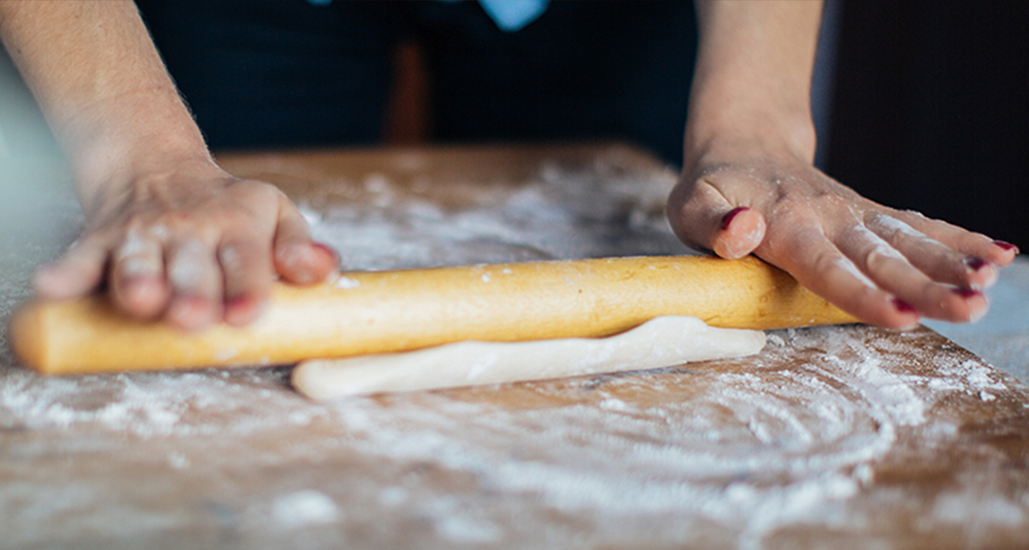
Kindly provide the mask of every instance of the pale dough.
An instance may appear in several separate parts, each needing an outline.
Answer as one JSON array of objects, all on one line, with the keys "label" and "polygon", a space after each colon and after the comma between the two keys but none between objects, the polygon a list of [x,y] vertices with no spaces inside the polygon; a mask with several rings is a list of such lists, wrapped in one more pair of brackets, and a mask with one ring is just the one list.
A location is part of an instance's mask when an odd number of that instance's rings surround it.
[{"label": "pale dough", "polygon": [[750,355],[759,352],[765,344],[764,332],[751,330],[714,328],[693,317],[671,316],[656,318],[626,332],[611,337],[595,339],[574,338],[508,343],[468,341],[404,353],[372,355],[342,359],[309,360],[301,363],[293,372],[292,381],[295,388],[308,397],[319,400],[348,395],[409,391],[556,378],[631,370],[647,370],[690,362]]}]

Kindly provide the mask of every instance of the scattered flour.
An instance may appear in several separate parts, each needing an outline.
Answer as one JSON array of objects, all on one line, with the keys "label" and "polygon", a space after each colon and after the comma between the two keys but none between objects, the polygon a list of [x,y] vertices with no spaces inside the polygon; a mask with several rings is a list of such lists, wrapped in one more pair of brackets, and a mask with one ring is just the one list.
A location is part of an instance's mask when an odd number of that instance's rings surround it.
[{"label": "scattered flour", "polygon": [[335,284],[336,288],[347,289],[354,289],[360,287],[360,282],[354,279],[344,276],[340,276],[337,280]]},{"label": "scattered flour", "polygon": [[893,217],[871,212],[865,222],[869,227],[884,238],[892,240],[896,240],[902,236],[914,241],[921,247],[929,247],[933,248],[945,246],[938,241],[929,237],[913,228],[909,225]]},{"label": "scattered flour", "polygon": [[855,227],[855,231],[861,242],[861,246],[867,248],[868,258],[871,259],[873,253],[886,258],[901,260],[907,263],[908,261],[899,251],[877,234],[863,226],[859,225]]},{"label": "scattered flour", "polygon": [[209,252],[202,242],[194,240],[184,242],[173,254],[168,271],[168,280],[175,289],[195,289],[203,282],[206,274],[202,266],[205,265]]},{"label": "scattered flour", "polygon": [[[871,525],[908,524],[903,512],[913,505],[927,512],[912,524],[921,533],[974,520],[990,529],[1018,527],[1029,517],[1029,502],[999,490],[987,493],[981,474],[958,477],[939,494],[921,497],[876,488],[877,465],[897,453],[911,463],[936,464],[937,453],[961,436],[953,410],[960,406],[998,407],[1024,393],[980,362],[923,349],[919,334],[908,335],[904,347],[868,328],[836,327],[770,332],[767,349],[755,360],[509,386],[502,393],[489,388],[311,403],[288,388],[288,369],[276,368],[44,378],[16,366],[8,346],[0,344],[0,480],[0,531],[13,547],[52,546],[55,524],[72,547],[104,532],[158,548],[161,534],[213,533],[241,547],[266,547],[271,537],[300,537],[319,527],[337,535],[320,546],[445,548],[480,545],[512,547],[676,546],[683,540],[731,541],[710,546],[769,547],[779,534],[802,528],[854,536]],[[316,236],[342,252],[348,268],[373,269],[615,255],[681,253],[682,249],[663,222],[662,200],[675,180],[614,170],[600,165],[578,171],[547,163],[536,178],[517,187],[492,189],[464,208],[445,208],[405,194],[383,174],[340,184],[302,206]],[[27,297],[31,266],[52,256],[75,233],[74,223],[47,242],[12,238],[0,253],[0,322],[5,326],[14,305]],[[373,194],[371,206],[332,199],[356,190]],[[352,289],[356,280],[340,277],[336,286]]]},{"label": "scattered flour", "polygon": [[476,521],[457,515],[449,515],[440,518],[436,526],[437,532],[444,537],[459,543],[481,543],[496,542],[502,539],[503,531],[497,526],[487,522]]},{"label": "scattered flour", "polygon": [[446,209],[417,196],[396,193],[396,185],[383,175],[370,176],[359,187],[374,194],[371,203],[340,199],[355,196],[352,184],[343,182],[314,193],[300,205],[311,223],[314,237],[341,252],[345,269],[380,269],[608,256],[679,254],[688,252],[669,230],[664,215],[664,200],[676,180],[674,176],[631,173],[613,179],[602,167],[597,170],[566,171],[555,165],[540,169],[555,179],[540,178],[518,186],[489,187],[468,206],[460,209]]},{"label": "scattered flour", "polygon": [[274,499],[272,510],[272,516],[279,525],[287,529],[295,529],[317,524],[333,523],[340,519],[342,514],[333,500],[324,494],[314,490],[304,490],[279,496]]},{"label": "scattered flour", "polygon": [[948,493],[937,497],[933,512],[933,517],[947,523],[962,524],[974,523],[978,524],[1009,525],[1017,525],[1025,520],[1026,510],[1014,504],[1007,500],[994,497],[987,497],[978,501],[975,506],[969,506],[968,495],[959,493]]}]

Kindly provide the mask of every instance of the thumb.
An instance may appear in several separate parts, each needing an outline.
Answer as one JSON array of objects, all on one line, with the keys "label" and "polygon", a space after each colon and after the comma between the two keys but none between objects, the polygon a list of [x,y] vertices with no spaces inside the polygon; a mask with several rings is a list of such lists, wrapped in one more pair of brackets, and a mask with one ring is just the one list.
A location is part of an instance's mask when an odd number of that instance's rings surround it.
[{"label": "thumb", "polygon": [[752,253],[761,243],[765,236],[766,224],[764,217],[759,211],[749,207],[735,204],[726,199],[724,195],[704,180],[681,182],[673,191],[669,199],[668,208],[669,221],[676,235],[688,245],[713,250],[720,258],[737,259]]},{"label": "thumb", "polygon": [[308,224],[299,211],[283,196],[280,206],[278,223],[273,245],[273,260],[277,272],[287,280],[295,284],[308,285],[323,281],[338,267],[339,259],[335,252],[324,244],[312,242]]}]

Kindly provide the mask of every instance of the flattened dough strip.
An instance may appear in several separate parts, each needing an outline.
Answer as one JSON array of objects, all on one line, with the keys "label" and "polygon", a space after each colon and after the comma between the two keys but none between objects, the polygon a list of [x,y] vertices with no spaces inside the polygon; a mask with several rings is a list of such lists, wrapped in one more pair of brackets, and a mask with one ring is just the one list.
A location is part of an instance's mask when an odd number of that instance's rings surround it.
[{"label": "flattened dough strip", "polygon": [[572,338],[513,343],[468,341],[404,353],[380,354],[343,359],[322,359],[302,362],[293,372],[292,381],[295,388],[308,397],[321,400],[350,395],[410,391],[557,378],[633,370],[648,370],[691,362],[751,355],[761,350],[765,343],[765,334],[760,331],[710,327],[695,317],[667,316],[654,319],[624,333],[600,339]]},{"label": "flattened dough strip", "polygon": [[715,327],[765,329],[851,322],[855,319],[799,285],[791,276],[755,258],[730,261],[705,256],[619,258],[487,265],[379,272],[346,273],[325,284],[303,288],[276,284],[268,311],[260,321],[244,329],[221,325],[199,334],[187,334],[160,323],[140,323],[119,315],[102,296],[62,302],[37,301],[23,306],[12,321],[10,333],[14,350],[24,363],[46,374],[78,373],[295,363],[307,359],[406,351],[461,341],[518,341],[581,337],[600,337],[620,333],[661,315],[694,316]]}]

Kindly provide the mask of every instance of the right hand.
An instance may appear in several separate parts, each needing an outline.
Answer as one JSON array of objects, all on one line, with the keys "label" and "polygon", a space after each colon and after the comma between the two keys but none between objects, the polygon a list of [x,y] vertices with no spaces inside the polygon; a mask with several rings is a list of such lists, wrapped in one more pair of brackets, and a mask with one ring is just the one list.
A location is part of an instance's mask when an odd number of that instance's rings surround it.
[{"label": "right hand", "polygon": [[40,296],[55,299],[81,297],[105,286],[114,306],[129,317],[141,320],[163,319],[182,330],[197,331],[222,320],[237,327],[256,321],[265,307],[275,275],[294,284],[313,284],[324,280],[336,267],[339,259],[329,247],[313,242],[305,219],[287,197],[272,184],[235,178],[206,158],[181,162],[166,162],[124,182],[109,181],[97,187],[104,191],[82,201],[88,222],[82,235],[59,260],[38,270],[33,282]]},{"label": "right hand", "polygon": [[754,254],[790,273],[806,287],[864,322],[890,328],[912,328],[921,317],[956,322],[974,321],[986,313],[988,302],[981,290],[996,281],[999,268],[1012,262],[1017,252],[1016,247],[916,213],[892,209],[868,200],[812,167],[809,157],[790,153],[782,146],[739,146],[736,140],[726,140],[687,157],[686,168],[668,203],[671,225],[682,240],[693,247],[710,249],[723,258],[732,259]]}]

